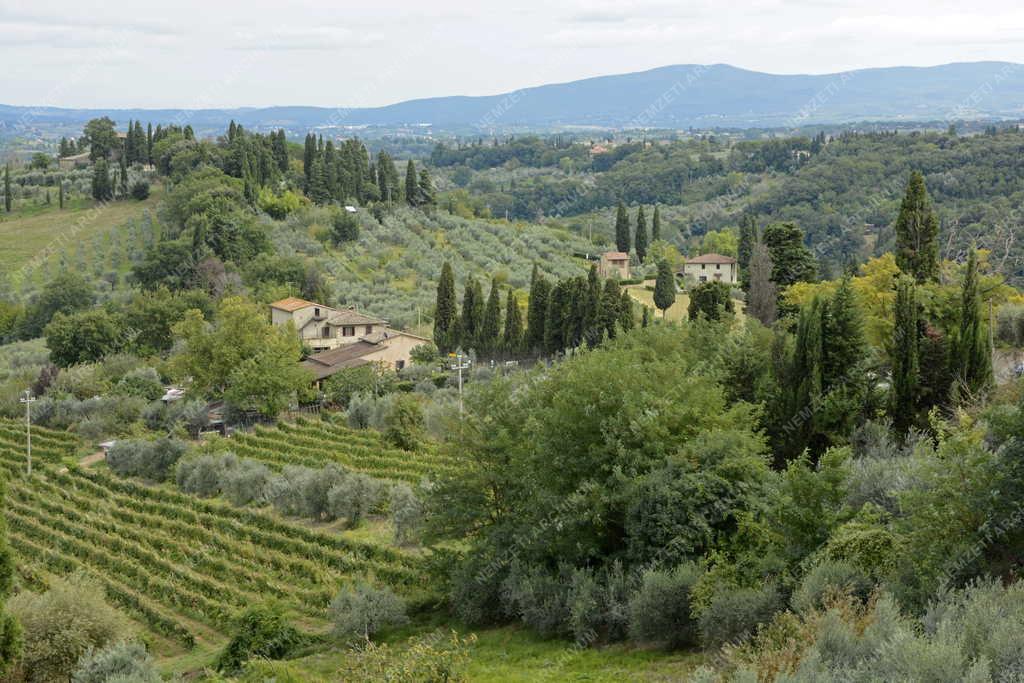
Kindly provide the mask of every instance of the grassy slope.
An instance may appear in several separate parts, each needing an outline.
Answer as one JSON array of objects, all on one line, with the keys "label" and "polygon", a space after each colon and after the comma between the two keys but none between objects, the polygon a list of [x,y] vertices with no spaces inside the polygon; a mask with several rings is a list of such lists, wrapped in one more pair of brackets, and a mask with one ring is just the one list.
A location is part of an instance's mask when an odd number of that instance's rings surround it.
[{"label": "grassy slope", "polygon": [[62,248],[70,249],[81,241],[102,233],[130,219],[138,217],[145,208],[153,209],[162,195],[160,186],[155,185],[149,198],[142,202],[131,200],[113,202],[94,210],[94,202],[77,202],[71,207],[61,211],[54,205],[48,208],[33,208],[7,215],[0,213],[0,243],[4,247],[0,252],[0,269],[6,272],[14,272],[29,263],[45,250],[49,249],[55,253]]}]

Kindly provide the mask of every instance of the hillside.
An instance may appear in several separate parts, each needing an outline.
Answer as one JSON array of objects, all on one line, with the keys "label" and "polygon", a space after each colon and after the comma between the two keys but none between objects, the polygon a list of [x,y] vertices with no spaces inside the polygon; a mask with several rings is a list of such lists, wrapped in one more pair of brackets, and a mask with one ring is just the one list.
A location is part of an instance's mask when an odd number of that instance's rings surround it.
[{"label": "hillside", "polygon": [[[815,75],[786,75],[755,72],[723,64],[667,66],[642,72],[605,76],[555,84],[548,84],[490,96],[448,96],[406,101],[382,107],[347,109],[347,125],[393,126],[407,124],[429,124],[438,128],[497,128],[519,126],[592,125],[615,127],[788,127],[813,123],[879,119],[900,120],[974,119],[989,117],[1018,117],[1024,114],[1019,94],[1024,90],[1024,71],[1016,64],[1005,62],[975,62],[926,67],[894,67]],[[304,130],[332,119],[334,108],[281,106],[277,107],[188,111],[190,123],[196,127],[224,128],[231,119],[254,128],[283,127]],[[0,106],[0,122],[14,123],[29,110],[37,123],[78,123],[106,115],[121,123],[129,119],[170,120],[182,114],[179,110],[114,110]]]}]

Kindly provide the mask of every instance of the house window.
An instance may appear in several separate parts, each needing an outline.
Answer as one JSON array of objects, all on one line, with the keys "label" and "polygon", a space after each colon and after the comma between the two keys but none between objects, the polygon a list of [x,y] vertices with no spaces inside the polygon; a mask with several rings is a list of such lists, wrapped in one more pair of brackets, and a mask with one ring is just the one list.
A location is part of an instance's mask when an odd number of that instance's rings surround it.
[{"label": "house window", "polygon": [[405,365],[405,361],[403,360],[397,360],[395,364],[396,370],[400,370],[404,369]]},{"label": "house window", "polygon": [[721,270],[721,264],[716,264],[716,270]]},{"label": "house window", "polygon": [[699,277],[699,281],[703,283],[703,282],[707,282],[707,276],[702,275],[702,276]]},{"label": "house window", "polygon": [[373,326],[371,325],[366,325],[365,327],[365,331],[364,333],[368,335],[373,333]]},{"label": "house window", "polygon": [[342,335],[345,337],[350,337],[355,335],[355,330],[354,326],[344,326],[342,329]]},{"label": "house window", "polygon": [[314,310],[314,317],[320,317],[321,315],[320,309],[319,307],[315,307]]},{"label": "house window", "polygon": [[706,270],[706,264],[701,264],[701,271]]},{"label": "house window", "polygon": [[324,326],[322,330],[322,338],[327,339],[331,338],[331,330],[329,326]]}]

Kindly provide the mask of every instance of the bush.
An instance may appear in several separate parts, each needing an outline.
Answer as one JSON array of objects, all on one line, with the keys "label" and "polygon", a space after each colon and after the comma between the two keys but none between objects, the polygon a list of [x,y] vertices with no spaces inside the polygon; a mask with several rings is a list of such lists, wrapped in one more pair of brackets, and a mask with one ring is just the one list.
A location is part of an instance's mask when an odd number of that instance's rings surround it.
[{"label": "bush", "polygon": [[462,640],[454,631],[446,638],[439,632],[411,638],[407,642],[407,646],[396,652],[388,644],[378,645],[371,642],[353,652],[344,660],[343,680],[372,682],[409,681],[433,683],[463,683],[469,680],[464,671],[470,660],[469,647],[475,642],[475,635]]},{"label": "bush", "polygon": [[653,569],[644,572],[639,589],[632,596],[629,603],[630,618],[629,623],[631,637],[637,640],[663,643],[671,649],[695,644],[698,638],[697,625],[692,616],[691,592],[700,576],[698,568],[690,562],[671,570]]},{"label": "bush", "polygon": [[234,465],[234,456],[210,455],[205,455],[194,458],[183,459],[178,463],[176,471],[176,480],[179,487],[182,491],[202,497],[210,497],[218,495],[222,489],[222,481],[227,468]]},{"label": "bush", "polygon": [[699,615],[699,629],[703,646],[710,650],[716,650],[726,644],[739,642],[749,637],[759,624],[769,621],[782,607],[782,600],[776,588],[772,584],[758,588],[740,588],[728,589],[712,597],[710,603]]},{"label": "bush", "polygon": [[247,660],[254,658],[279,659],[287,656],[304,642],[301,633],[286,620],[280,607],[276,605],[262,605],[248,608],[238,619],[235,632],[230,641],[216,659],[215,666],[218,671],[233,673],[238,671]]},{"label": "bush", "polygon": [[270,479],[266,491],[267,499],[280,514],[294,516],[301,516],[306,509],[304,497],[305,493],[306,481],[316,476],[315,470],[300,466],[289,465],[284,467],[280,475]]},{"label": "bush", "polygon": [[578,569],[573,572],[570,581],[568,598],[569,612],[569,627],[578,646],[589,646],[600,640],[611,642],[624,639],[628,633],[629,613],[629,598],[632,586],[628,575],[620,562],[615,561],[608,567],[596,572],[589,568]]},{"label": "bush", "polygon": [[335,519],[344,518],[350,528],[357,526],[366,515],[379,503],[382,493],[383,484],[369,476],[359,473],[348,473],[341,480],[336,482],[327,495],[327,509],[330,517]]},{"label": "bush", "polygon": [[874,583],[868,575],[847,561],[825,560],[813,567],[803,578],[791,598],[791,604],[794,610],[800,613],[824,609],[828,599],[846,595],[854,597],[861,601],[866,601],[874,587]]},{"label": "bush", "polygon": [[396,394],[389,397],[391,399],[383,419],[383,435],[386,440],[393,445],[404,450],[414,451],[421,437],[424,421],[423,410],[418,399],[412,396],[400,394]]},{"label": "bush", "polygon": [[399,545],[406,545],[417,541],[424,521],[424,508],[422,503],[409,486],[402,484],[397,484],[391,488],[389,499],[389,509],[394,529],[394,542]]},{"label": "bush", "polygon": [[345,638],[363,638],[368,640],[382,629],[402,625],[408,622],[404,604],[388,587],[376,588],[366,583],[361,582],[351,586],[344,587],[331,603],[329,613],[336,635]]},{"label": "bush", "polygon": [[125,440],[117,441],[107,454],[107,462],[112,471],[122,477],[135,476],[157,482],[166,481],[175,465],[187,449],[187,445],[179,440],[166,437],[154,441],[134,440]]},{"label": "bush", "polygon": [[7,610],[21,623],[24,641],[21,663],[22,674],[27,681],[68,680],[85,653],[131,637],[131,626],[122,615],[106,603],[103,590],[98,583],[82,575],[74,575],[66,580],[57,579],[51,580],[49,590],[42,594],[23,592],[10,599]]},{"label": "bush", "polygon": [[266,500],[268,484],[271,478],[270,470],[262,463],[244,458],[234,467],[225,470],[221,482],[221,488],[225,496],[233,504],[239,506],[255,503],[261,503]]},{"label": "bush", "polygon": [[143,367],[131,371],[122,377],[115,387],[116,394],[139,397],[151,401],[158,399],[164,394],[164,388],[160,380],[160,376],[154,368],[148,367]]},{"label": "bush", "polygon": [[144,180],[137,180],[132,185],[130,189],[131,196],[135,199],[141,201],[147,199],[150,193],[150,184]]},{"label": "bush", "polygon": [[572,612],[569,602],[571,577],[564,567],[554,574],[541,567],[527,567],[515,562],[501,585],[501,599],[504,611],[509,614],[517,617],[545,637],[561,636],[569,634]]},{"label": "bush", "polygon": [[136,642],[123,641],[99,650],[90,650],[80,659],[72,676],[72,683],[106,683],[111,680],[123,680],[135,683],[159,683],[161,678],[144,646]]}]

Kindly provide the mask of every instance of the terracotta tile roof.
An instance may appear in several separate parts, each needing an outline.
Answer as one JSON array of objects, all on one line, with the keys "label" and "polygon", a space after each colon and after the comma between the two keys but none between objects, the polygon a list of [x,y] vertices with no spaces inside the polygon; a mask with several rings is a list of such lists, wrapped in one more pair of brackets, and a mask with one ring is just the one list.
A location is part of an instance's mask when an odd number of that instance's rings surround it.
[{"label": "terracotta tile roof", "polygon": [[711,253],[700,255],[691,259],[687,259],[686,264],[736,264],[736,259],[734,258],[714,253]]},{"label": "terracotta tile roof", "polygon": [[628,254],[621,252],[607,252],[602,256],[608,260],[624,260],[629,258]]},{"label": "terracotta tile roof", "polygon": [[[293,312],[309,306],[319,306],[319,304],[295,297],[290,297],[271,303],[270,306],[277,309],[289,312]],[[320,306],[323,308],[329,308],[325,306]]]},{"label": "terracotta tile roof", "polygon": [[358,341],[338,348],[326,351],[308,357],[300,364],[312,372],[316,380],[324,379],[343,369],[354,367],[368,363],[366,356],[382,349],[378,345],[363,341]]}]

